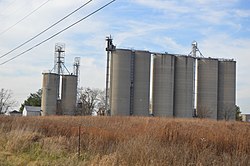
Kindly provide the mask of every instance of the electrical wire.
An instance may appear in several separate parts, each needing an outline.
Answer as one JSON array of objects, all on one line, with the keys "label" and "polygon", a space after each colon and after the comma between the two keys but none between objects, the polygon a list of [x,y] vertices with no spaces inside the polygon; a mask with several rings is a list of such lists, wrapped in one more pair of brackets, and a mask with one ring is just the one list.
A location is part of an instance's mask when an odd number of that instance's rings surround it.
[{"label": "electrical wire", "polygon": [[4,30],[1,32],[0,33],[0,37],[2,35],[11,29],[24,20],[34,13],[49,2],[51,0],[47,0],[47,1],[43,3],[31,12],[25,16],[17,22]]},{"label": "electrical wire", "polygon": [[79,23],[84,20],[98,12],[111,4],[117,0],[113,0],[108,3],[99,8],[91,13],[84,17],[67,27],[58,32],[46,39],[37,44],[30,48],[15,56],[1,63],[0,64],[1,65],[5,64],[9,62],[26,53],[39,46],[44,43],[48,41],[65,31]]},{"label": "electrical wire", "polygon": [[85,3],[70,13],[61,19],[50,26],[44,30],[28,40],[18,46],[6,53],[1,56],[0,55],[0,59],[15,51],[16,50],[21,47],[33,40],[47,31],[53,27],[67,18],[79,10],[84,7],[92,1],[93,0],[89,0],[89,1]]}]

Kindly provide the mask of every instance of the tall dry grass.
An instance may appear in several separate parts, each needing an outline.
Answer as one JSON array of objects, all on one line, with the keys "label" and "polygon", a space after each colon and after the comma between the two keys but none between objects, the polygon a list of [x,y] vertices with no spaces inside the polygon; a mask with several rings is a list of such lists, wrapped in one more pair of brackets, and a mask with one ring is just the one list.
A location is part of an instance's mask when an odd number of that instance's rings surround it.
[{"label": "tall dry grass", "polygon": [[[0,117],[0,165],[200,165],[239,165],[246,166],[250,165],[250,124],[248,123],[201,120],[174,119],[137,117],[62,117]],[[80,152],[80,156],[77,155],[78,147],[79,125],[80,127]]]}]

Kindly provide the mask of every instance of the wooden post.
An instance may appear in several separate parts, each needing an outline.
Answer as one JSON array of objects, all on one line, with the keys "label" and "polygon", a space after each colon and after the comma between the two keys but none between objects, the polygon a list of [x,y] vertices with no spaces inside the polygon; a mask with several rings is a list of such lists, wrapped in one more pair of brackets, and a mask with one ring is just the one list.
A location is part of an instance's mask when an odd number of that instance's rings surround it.
[{"label": "wooden post", "polygon": [[81,140],[81,126],[79,126],[78,131],[78,158],[80,158],[80,154]]}]

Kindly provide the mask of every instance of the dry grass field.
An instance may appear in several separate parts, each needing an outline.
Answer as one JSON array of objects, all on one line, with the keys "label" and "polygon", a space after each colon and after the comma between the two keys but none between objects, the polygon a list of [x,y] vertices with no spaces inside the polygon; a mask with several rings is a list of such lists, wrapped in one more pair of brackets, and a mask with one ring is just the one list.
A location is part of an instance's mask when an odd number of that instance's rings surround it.
[{"label": "dry grass field", "polygon": [[[218,165],[233,165],[250,166],[250,125],[249,123],[200,120],[196,119],[192,120],[176,119],[136,117],[69,117],[65,116],[57,117],[0,117],[0,166],[19,165],[63,165],[67,166],[72,165],[105,165],[109,166],[116,165],[126,165],[131,166],[136,165],[140,166],[145,165],[151,165],[155,166],[159,165],[191,165],[203,166]],[[79,141],[79,125],[80,127],[80,157],[78,153]]]}]

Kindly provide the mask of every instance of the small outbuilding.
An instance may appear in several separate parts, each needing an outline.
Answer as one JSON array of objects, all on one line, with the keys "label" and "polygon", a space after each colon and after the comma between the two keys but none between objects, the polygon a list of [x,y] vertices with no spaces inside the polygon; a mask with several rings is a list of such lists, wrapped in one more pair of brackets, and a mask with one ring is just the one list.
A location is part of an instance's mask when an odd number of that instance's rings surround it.
[{"label": "small outbuilding", "polygon": [[24,106],[23,112],[23,116],[41,116],[41,107],[31,106]]},{"label": "small outbuilding", "polygon": [[245,113],[241,114],[242,116],[242,121],[246,122],[250,122],[250,113]]}]

